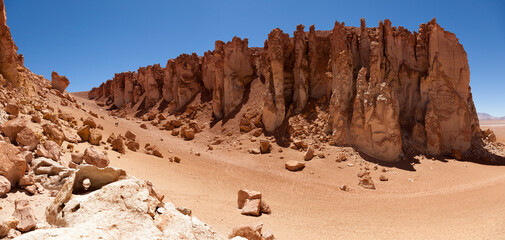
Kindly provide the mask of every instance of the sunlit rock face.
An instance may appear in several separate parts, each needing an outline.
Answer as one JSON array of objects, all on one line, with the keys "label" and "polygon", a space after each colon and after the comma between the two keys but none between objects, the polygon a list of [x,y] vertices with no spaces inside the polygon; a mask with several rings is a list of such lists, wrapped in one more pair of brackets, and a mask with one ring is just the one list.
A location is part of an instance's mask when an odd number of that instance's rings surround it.
[{"label": "sunlit rock face", "polygon": [[291,37],[279,29],[274,29],[268,36],[263,48],[249,48],[247,40],[236,37],[230,42],[216,41],[214,50],[206,52],[203,57],[184,54],[175,59],[169,60],[165,68],[155,65],[140,69],[135,73],[117,73],[113,80],[91,90],[88,97],[99,99],[113,99],[114,105],[119,108],[130,103],[140,108],[150,108],[162,101],[166,101],[172,112],[180,110],[199,93],[207,92],[211,97],[214,119],[222,119],[241,107],[249,85],[254,78],[262,79],[265,89],[261,111],[264,130],[273,134],[289,117],[303,112],[309,99],[324,100],[319,102],[327,104],[328,117],[325,130],[332,138],[334,144],[354,147],[367,155],[386,161],[398,161],[406,151],[435,155],[446,155],[456,151],[462,153],[470,148],[472,139],[479,133],[478,121],[469,86],[470,75],[466,53],[454,34],[446,31],[433,20],[420,26],[418,32],[412,32],[400,27],[393,27],[389,20],[380,21],[378,27],[368,28],[362,18],[360,27],[349,27],[337,21],[331,31],[320,31],[311,26],[307,32],[303,25],[299,25]]}]

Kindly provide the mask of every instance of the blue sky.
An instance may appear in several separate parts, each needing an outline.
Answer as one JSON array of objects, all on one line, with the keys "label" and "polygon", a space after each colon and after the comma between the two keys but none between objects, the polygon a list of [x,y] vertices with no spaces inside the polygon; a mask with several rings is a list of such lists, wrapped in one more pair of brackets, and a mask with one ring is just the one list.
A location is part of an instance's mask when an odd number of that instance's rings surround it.
[{"label": "blue sky", "polygon": [[8,22],[20,53],[25,54],[25,65],[34,72],[50,78],[50,73],[54,70],[70,78],[69,91],[86,91],[113,77],[115,72],[135,71],[138,67],[158,63],[164,66],[168,59],[177,57],[181,53],[195,53],[202,55],[205,51],[213,49],[215,40],[229,41],[235,36],[249,39],[249,46],[262,46],[270,31],[277,27],[292,35],[298,24],[310,25],[315,24],[316,29],[332,30],[335,19],[349,26],[360,26],[360,18],[366,18],[367,26],[377,26],[380,19],[390,19],[394,26],[401,25],[412,31],[417,31],[420,24],[430,21],[434,16],[441,26],[457,35],[468,54],[471,74],[471,85],[477,110],[499,116],[505,116],[505,0],[487,1],[386,1],[283,1],[263,0],[251,1],[239,0],[231,1],[98,0],[77,1],[73,0],[5,0]]}]

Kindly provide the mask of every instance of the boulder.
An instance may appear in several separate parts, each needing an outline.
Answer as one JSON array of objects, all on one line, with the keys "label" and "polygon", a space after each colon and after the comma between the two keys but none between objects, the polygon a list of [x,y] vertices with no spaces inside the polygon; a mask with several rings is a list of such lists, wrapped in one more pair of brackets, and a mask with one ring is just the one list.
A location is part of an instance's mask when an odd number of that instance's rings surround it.
[{"label": "boulder", "polygon": [[120,153],[124,154],[126,153],[126,149],[122,138],[116,138],[111,142],[112,150],[116,151]]},{"label": "boulder", "polygon": [[87,117],[83,122],[83,126],[90,126],[90,128],[96,128],[97,126],[97,125],[94,120],[93,118],[89,117]]},{"label": "boulder", "polygon": [[[127,236],[134,236],[139,239],[189,239],[193,240],[202,239],[223,239],[208,226],[201,222],[195,217],[186,216],[177,211],[174,205],[169,203],[162,204],[157,198],[150,194],[149,185],[144,181],[133,178],[127,178],[112,182],[86,194],[78,197],[73,197],[74,185],[77,181],[78,172],[71,176],[46,210],[46,222],[61,228],[38,230],[23,235],[18,239],[39,239],[49,235],[54,239],[73,239],[77,238],[98,239],[121,239]],[[158,214],[155,209],[161,207],[166,210],[162,214]],[[82,175],[90,180],[91,184],[95,181],[89,176]]]},{"label": "boulder", "polygon": [[305,166],[305,163],[293,160],[290,160],[285,163],[285,168],[291,171],[298,171],[302,170]]},{"label": "boulder", "polygon": [[15,209],[13,214],[13,218],[14,217],[19,220],[19,222],[16,228],[20,231],[22,232],[26,232],[31,230],[34,229],[37,223],[34,213],[32,209],[28,200],[16,200],[15,203]]},{"label": "boulder", "polygon": [[243,206],[242,211],[241,213],[244,215],[259,216],[261,212],[261,199],[248,199]]},{"label": "boulder", "polygon": [[0,222],[0,238],[3,238],[8,235],[9,231],[13,229],[15,229],[19,222],[19,220],[14,217],[10,217],[10,218],[5,219]]},{"label": "boulder", "polygon": [[45,124],[42,126],[44,135],[47,136],[48,139],[53,141],[57,143],[60,147],[61,146],[65,138],[64,134],[59,126],[56,125],[51,123],[52,124]]},{"label": "boulder", "polygon": [[129,130],[125,133],[125,137],[130,140],[133,141],[137,140],[136,139],[136,135],[130,131]]},{"label": "boulder", "polygon": [[307,151],[304,156],[304,160],[307,161],[313,160],[312,159],[314,156],[314,151],[312,147],[309,147],[307,150]]},{"label": "boulder", "polygon": [[89,164],[94,165],[101,168],[108,166],[110,161],[109,160],[105,154],[98,152],[95,148],[91,147],[89,147],[85,150],[84,155],[84,157],[83,158],[85,162]]},{"label": "boulder", "polygon": [[232,233],[228,236],[231,240],[232,239],[235,237],[242,237],[249,240],[264,240],[261,234],[261,229],[259,232],[258,229],[256,227],[248,226],[243,226],[239,227],[234,227]]},{"label": "boulder", "polygon": [[270,142],[266,140],[260,140],[260,152],[263,154],[268,153],[270,152],[272,147],[271,146]]},{"label": "boulder", "polygon": [[11,184],[9,180],[5,177],[1,175],[0,176],[0,197],[1,197],[5,194],[10,191],[11,187]]},{"label": "boulder", "polygon": [[74,129],[64,128],[66,127],[62,128],[62,131],[64,135],[64,140],[71,143],[77,143],[81,141],[81,138]]},{"label": "boulder", "polygon": [[237,202],[239,210],[240,209],[242,209],[244,205],[247,200],[257,199],[261,199],[262,198],[262,194],[260,192],[248,190],[239,190],[237,196],[238,194]]},{"label": "boulder", "polygon": [[34,150],[39,143],[39,139],[37,135],[31,129],[27,127],[26,127],[18,133],[16,138],[16,142],[22,146],[27,146],[30,151]]},{"label": "boulder", "polygon": [[140,146],[141,145],[137,142],[136,142],[131,141],[127,143],[127,148],[132,151],[135,151],[139,150]]},{"label": "boulder", "polygon": [[72,153],[71,156],[71,161],[76,164],[81,164],[83,161],[84,155],[81,153]]},{"label": "boulder", "polygon": [[18,133],[22,130],[27,126],[27,122],[24,119],[20,118],[15,118],[17,119],[13,119],[6,122],[2,125],[2,130],[3,134],[13,141],[16,139]]},{"label": "boulder", "polygon": [[86,126],[81,127],[78,131],[77,133],[81,139],[81,140],[85,142],[88,141],[91,133],[90,130],[90,126],[88,125],[84,125]]},{"label": "boulder", "polygon": [[184,130],[186,131],[182,131],[180,132],[184,134],[183,135],[186,141],[187,140],[193,140],[195,136],[195,131],[193,129],[189,128],[189,129]]},{"label": "boulder", "polygon": [[57,90],[63,93],[70,83],[66,76],[60,76],[57,72],[53,71],[51,75],[52,80],[51,83],[52,88]]},{"label": "boulder", "polygon": [[5,111],[9,114],[17,117],[19,114],[19,106],[15,104],[11,103],[10,103],[5,106]]},{"label": "boulder", "polygon": [[26,160],[22,158],[18,155],[19,151],[14,145],[4,142],[0,142],[0,175],[8,179],[12,186],[18,183],[25,173],[27,166]]},{"label": "boulder", "polygon": [[100,131],[96,129],[91,129],[90,131],[89,142],[93,145],[99,146],[97,145],[99,145],[101,140],[102,140],[102,135]]},{"label": "boulder", "polygon": [[66,168],[57,162],[51,159],[43,157],[35,158],[32,162],[32,168],[35,174],[39,175],[44,174],[51,176],[53,175],[57,175],[61,172],[65,170]]},{"label": "boulder", "polygon": [[55,161],[59,161],[60,159],[61,152],[60,151],[60,147],[56,142],[49,140],[48,140],[42,144],[37,145],[36,155],[39,157],[44,157],[52,159]]}]

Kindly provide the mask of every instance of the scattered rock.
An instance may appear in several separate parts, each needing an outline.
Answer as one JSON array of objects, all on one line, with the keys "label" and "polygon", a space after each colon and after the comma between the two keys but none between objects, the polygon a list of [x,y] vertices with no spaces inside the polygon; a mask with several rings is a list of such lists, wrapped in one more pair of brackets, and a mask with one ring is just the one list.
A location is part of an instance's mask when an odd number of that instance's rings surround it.
[{"label": "scattered rock", "polygon": [[93,118],[89,117],[87,118],[83,121],[83,125],[85,126],[89,126],[91,128],[96,128],[97,126],[97,125]]},{"label": "scattered rock", "polygon": [[80,137],[83,142],[87,142],[89,139],[91,133],[90,128],[90,126],[88,125],[84,125],[86,126],[81,127],[78,131],[77,133]]},{"label": "scattered rock", "polygon": [[17,229],[22,232],[26,232],[31,230],[34,229],[37,223],[34,213],[32,209],[28,200],[16,200],[15,203],[15,210],[12,216],[19,220],[19,222],[16,228]]},{"label": "scattered rock", "polygon": [[16,142],[22,146],[27,146],[30,151],[34,150],[39,143],[39,139],[38,137],[30,128],[26,127],[18,133],[16,138]]},{"label": "scattered rock", "polygon": [[5,110],[7,113],[16,117],[19,115],[19,109],[18,105],[10,103],[5,106]]},{"label": "scattered rock", "polygon": [[115,138],[111,143],[112,150],[116,151],[122,154],[125,154],[126,152],[126,148],[125,146],[122,138]]},{"label": "scattered rock", "polygon": [[82,153],[72,153],[71,156],[71,161],[74,163],[79,165],[80,164],[83,162],[84,156]]},{"label": "scattered rock", "polygon": [[11,185],[10,181],[6,178],[4,176],[0,175],[0,197],[1,197],[5,194],[10,191],[11,187]]},{"label": "scattered rock", "polygon": [[137,142],[136,142],[131,141],[126,144],[128,145],[126,145],[129,150],[134,151],[138,151],[136,150],[140,149],[140,144]]},{"label": "scattered rock", "polygon": [[26,121],[24,119],[20,118],[15,118],[17,119],[13,119],[6,122],[2,125],[2,131],[5,136],[9,137],[9,139],[14,140],[16,139],[18,133],[24,129],[27,125]]},{"label": "scattered rock", "polygon": [[99,152],[95,149],[93,147],[89,147],[85,150],[84,155],[84,157],[83,158],[85,162],[89,164],[94,165],[101,168],[108,166],[110,161],[109,160],[105,154]]},{"label": "scattered rock", "polygon": [[261,199],[247,199],[242,209],[242,212],[240,212],[244,215],[258,216],[260,215],[261,203]]},{"label": "scattered rock", "polygon": [[309,147],[305,155],[304,154],[304,159],[305,161],[309,161],[312,160],[313,156],[314,158],[314,151],[312,147]]},{"label": "scattered rock", "polygon": [[19,223],[19,220],[14,217],[10,217],[10,218],[3,220],[2,221],[0,224],[0,238],[2,238],[8,235],[11,229],[15,229]]},{"label": "scattered rock", "polygon": [[302,170],[305,166],[305,163],[293,160],[290,160],[285,163],[285,168],[291,171],[298,171]]},{"label": "scattered rock", "polygon": [[370,172],[365,172],[359,175],[360,179],[359,183],[357,184],[366,189],[370,189],[374,190],[376,189],[373,181],[370,176]]},{"label": "scattered rock", "polygon": [[379,181],[388,181],[388,177],[387,177],[384,175],[380,175],[379,179],[381,180]]},{"label": "scattered rock", "polygon": [[45,124],[41,127],[43,127],[43,133],[47,136],[49,140],[51,140],[55,142],[60,146],[61,146],[65,138],[64,134],[61,130],[57,125],[50,123],[52,124]]},{"label": "scattered rock", "polygon": [[261,152],[259,149],[255,148],[251,148],[247,151],[251,154],[260,154]]},{"label": "scattered rock", "polygon": [[19,151],[14,145],[4,142],[0,142],[0,175],[8,179],[12,186],[18,183],[20,179],[24,176],[26,169],[27,165],[26,160],[22,158],[18,155]]},{"label": "scattered rock", "polygon": [[96,129],[91,129],[90,132],[89,138],[89,142],[93,145],[99,146],[101,139],[102,141],[102,135],[100,131]]},{"label": "scattered rock", "polygon": [[260,140],[260,152],[263,153],[261,154],[270,153],[272,147],[271,146],[270,142],[266,140]]},{"label": "scattered rock", "polygon": [[239,190],[238,193],[237,203],[239,209],[242,209],[244,205],[247,200],[256,199],[260,199],[262,198],[262,194],[260,192],[248,190]]},{"label": "scattered rock", "polygon": [[125,137],[130,140],[133,141],[137,140],[136,139],[136,135],[132,133],[132,132],[128,130],[125,134]]}]

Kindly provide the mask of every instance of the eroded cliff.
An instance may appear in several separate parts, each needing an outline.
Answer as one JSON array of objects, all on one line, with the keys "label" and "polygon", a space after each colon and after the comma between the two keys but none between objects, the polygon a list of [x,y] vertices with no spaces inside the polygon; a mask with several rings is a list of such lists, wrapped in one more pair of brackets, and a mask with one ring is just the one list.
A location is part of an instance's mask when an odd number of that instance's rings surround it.
[{"label": "eroded cliff", "polygon": [[213,115],[216,120],[226,118],[243,104],[247,89],[252,80],[259,78],[265,85],[262,110],[262,120],[265,131],[273,133],[291,117],[304,112],[311,98],[327,106],[328,116],[324,130],[335,145],[351,146],[372,157],[387,161],[398,161],[404,154],[421,153],[431,155],[447,155],[469,151],[473,139],[479,138],[480,131],[478,121],[469,86],[470,76],[466,52],[454,34],[446,31],[433,20],[420,26],[418,32],[411,32],[401,27],[392,27],[390,20],[380,21],[378,27],[368,28],[362,18],[360,27],[348,27],[337,21],[332,31],[316,31],[312,25],[307,33],[303,25],[299,25],[291,38],[280,29],[274,29],[268,36],[263,48],[249,48],[247,39],[234,38],[231,42],[216,41],[215,50],[206,52],[203,57],[184,54],[173,60],[168,60],[165,69],[157,65],[140,68],[137,72],[118,73],[113,79],[90,91],[89,97],[112,104],[118,108],[132,108],[142,112],[164,101],[171,113],[182,110],[198,93],[207,92],[211,96]]}]

